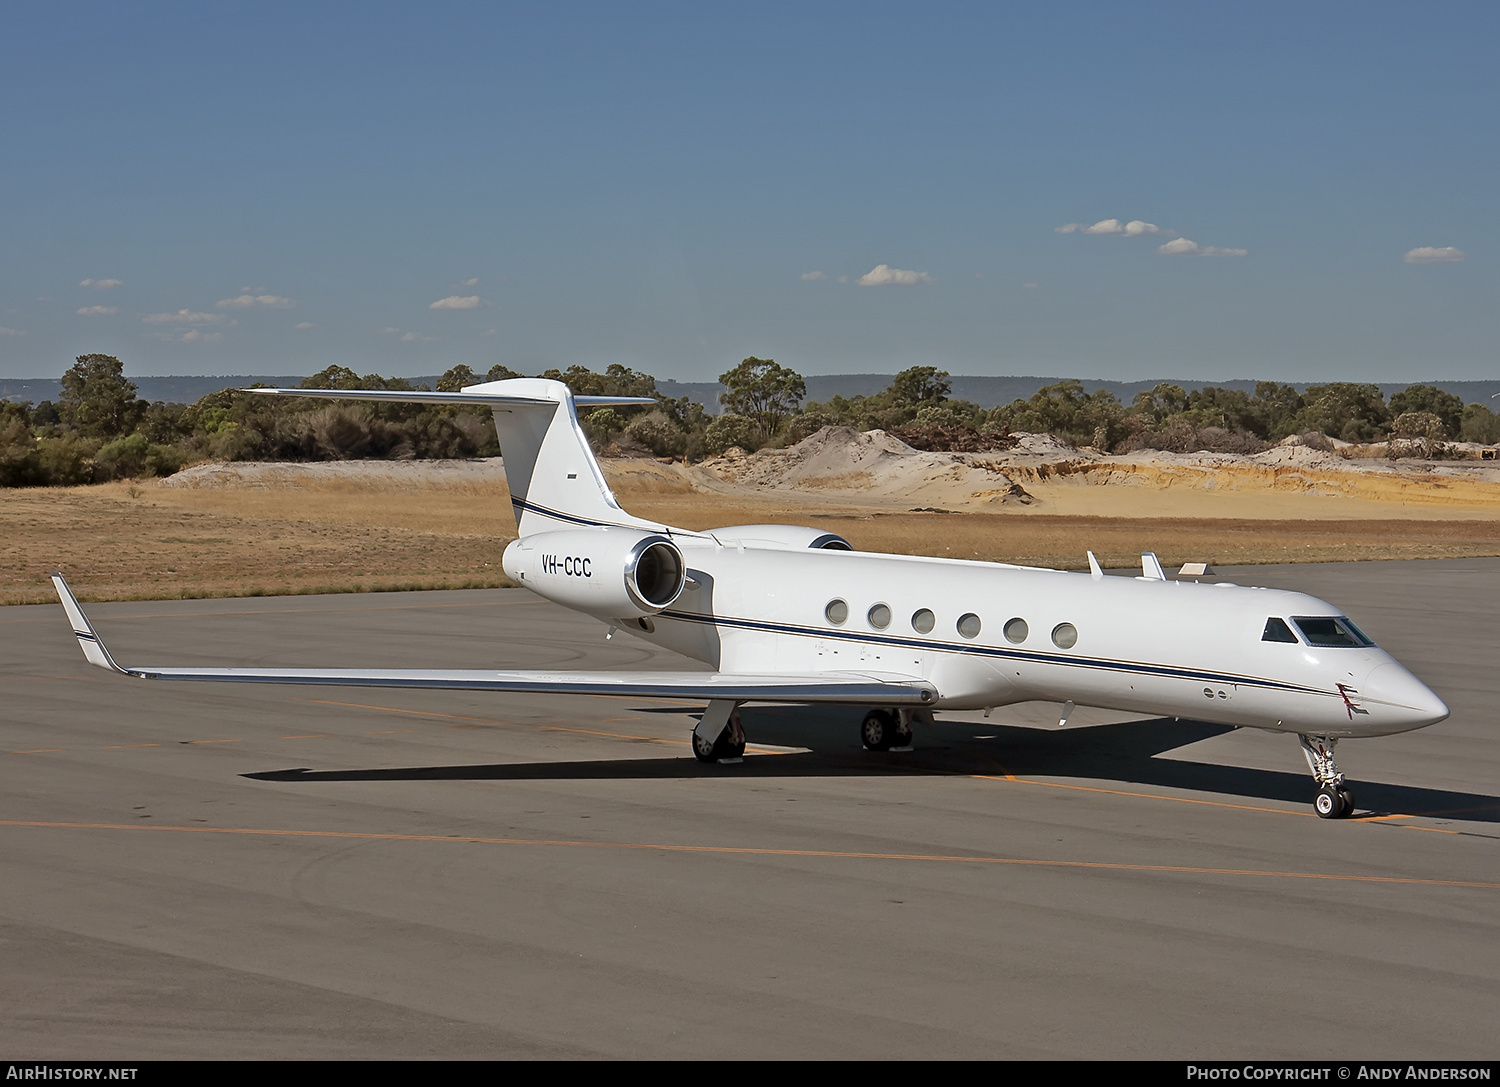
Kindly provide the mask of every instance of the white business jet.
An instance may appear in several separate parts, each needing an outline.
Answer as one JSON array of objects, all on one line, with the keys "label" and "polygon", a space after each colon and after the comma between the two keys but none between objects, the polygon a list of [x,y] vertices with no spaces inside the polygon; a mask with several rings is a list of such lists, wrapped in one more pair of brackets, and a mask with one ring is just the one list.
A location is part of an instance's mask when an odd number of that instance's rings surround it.
[{"label": "white business jet", "polygon": [[1325,819],[1349,815],[1354,801],[1333,759],[1336,740],[1409,731],[1447,718],[1446,704],[1332,606],[1303,593],[1167,579],[1154,553],[1145,553],[1140,577],[1104,576],[1091,552],[1089,574],[993,563],[857,552],[840,536],[806,527],[751,524],[695,533],[626,514],[612,494],[578,423],[576,407],[653,403],[644,399],[575,396],[556,380],[514,379],[474,385],[456,393],[258,389],[264,395],[485,405],[493,410],[519,533],[503,554],[505,574],[538,595],[713,667],[713,672],[577,672],[121,667],[112,659],[59,574],[52,578],[88,661],[121,674],[148,680],[197,680],[647,696],[708,701],[692,736],[694,754],[705,763],[738,761],[746,744],[737,709],[743,702],[838,703],[869,707],[860,727],[863,745],[875,751],[910,748],[914,725],[931,723],[933,710],[985,709],[1033,700],[1061,703],[1063,723],[1076,705],[1297,734],[1318,789],[1315,807]]}]

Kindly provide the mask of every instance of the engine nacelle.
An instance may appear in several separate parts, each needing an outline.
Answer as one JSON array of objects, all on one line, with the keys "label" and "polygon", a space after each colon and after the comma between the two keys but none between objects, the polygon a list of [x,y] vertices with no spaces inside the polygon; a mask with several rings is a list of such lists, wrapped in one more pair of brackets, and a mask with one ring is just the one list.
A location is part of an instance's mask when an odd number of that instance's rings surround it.
[{"label": "engine nacelle", "polygon": [[711,530],[712,537],[725,544],[743,544],[761,547],[793,549],[820,549],[852,551],[852,545],[842,537],[819,529],[801,526],[770,524],[732,526]]},{"label": "engine nacelle", "polygon": [[502,567],[509,578],[550,600],[600,618],[637,618],[655,614],[672,604],[682,592],[686,579],[686,566],[679,548],[664,535],[625,528],[611,528],[541,533],[514,540],[503,553]]}]

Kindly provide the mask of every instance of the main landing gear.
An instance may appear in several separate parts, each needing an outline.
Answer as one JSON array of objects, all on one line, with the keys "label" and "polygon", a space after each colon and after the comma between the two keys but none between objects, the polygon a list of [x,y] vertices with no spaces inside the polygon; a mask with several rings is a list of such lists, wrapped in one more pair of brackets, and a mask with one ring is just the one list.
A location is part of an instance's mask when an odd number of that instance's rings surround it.
[{"label": "main landing gear", "polygon": [[863,748],[870,751],[889,751],[904,752],[912,750],[914,730],[912,725],[919,720],[929,724],[933,721],[929,710],[901,708],[897,709],[872,709],[861,722],[860,735]]},{"label": "main landing gear", "polygon": [[1352,792],[1344,786],[1344,776],[1338,771],[1334,758],[1336,739],[1332,737],[1299,735],[1299,742],[1319,790],[1313,804],[1319,817],[1327,819],[1342,818],[1352,814],[1354,807],[1354,798]]},{"label": "main landing gear", "polygon": [[699,762],[729,764],[741,762],[746,745],[737,703],[725,700],[712,700],[708,705],[692,735],[691,741],[694,754]]}]

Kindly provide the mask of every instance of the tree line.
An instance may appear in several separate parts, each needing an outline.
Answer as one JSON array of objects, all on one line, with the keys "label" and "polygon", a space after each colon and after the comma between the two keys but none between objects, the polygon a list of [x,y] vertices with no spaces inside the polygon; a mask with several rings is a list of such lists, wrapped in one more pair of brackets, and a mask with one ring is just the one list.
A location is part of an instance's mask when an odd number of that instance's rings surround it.
[{"label": "tree line", "polygon": [[[653,376],[616,364],[599,373],[578,365],[537,375],[563,381],[577,394],[650,397],[652,405],[596,408],[579,419],[592,443],[604,456],[641,454],[695,460],[736,447],[749,451],[794,443],[826,426],[884,429],[921,450],[971,451],[1004,448],[1016,433],[1046,433],[1075,445],[1116,453],[1142,449],[1254,453],[1294,433],[1310,444],[1383,441],[1430,455],[1449,441],[1500,443],[1500,415],[1430,385],[1415,384],[1387,399],[1374,384],[1333,382],[1298,391],[1291,385],[1260,381],[1253,392],[1209,386],[1191,391],[1167,382],[1140,393],[1126,406],[1110,391],[1087,392],[1080,381],[1066,380],[1042,388],[1030,398],[989,409],[951,397],[950,374],[930,366],[909,367],[878,394],[809,402],[803,376],[773,360],[750,357],[720,376],[722,413],[711,415],[700,404],[662,394]],[[58,402],[0,401],[0,486],[67,485],[171,474],[189,463],[211,460],[411,459],[492,456],[500,453],[489,411],[478,407],[269,398],[227,388],[189,404],[143,401],[113,355],[81,355],[64,375]],[[333,366],[301,381],[302,388],[414,390],[412,382]],[[500,364],[480,375],[460,364],[436,381],[439,392],[522,375]]]}]

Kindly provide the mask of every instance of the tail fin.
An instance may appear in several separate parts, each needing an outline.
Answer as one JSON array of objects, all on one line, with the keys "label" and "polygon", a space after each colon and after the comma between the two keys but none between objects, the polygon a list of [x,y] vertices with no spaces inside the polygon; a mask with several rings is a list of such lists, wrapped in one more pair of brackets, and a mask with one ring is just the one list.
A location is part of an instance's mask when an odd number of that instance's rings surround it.
[{"label": "tail fin", "polygon": [[[492,404],[494,419],[520,535],[579,526],[618,525],[660,530],[663,526],[634,517],[623,510],[610,489],[577,418],[574,396],[565,384],[554,380],[521,378],[465,387],[463,394],[515,396],[513,402]],[[587,398],[593,401],[621,402],[624,398]]]},{"label": "tail fin", "polygon": [[577,419],[576,405],[592,406],[649,404],[655,401],[644,398],[577,396],[562,382],[537,378],[517,378],[468,386],[458,393],[303,389],[251,389],[246,392],[332,399],[486,405],[492,408],[519,535],[584,526],[624,526],[663,531],[666,527],[630,515],[621,508],[606,481]]}]

